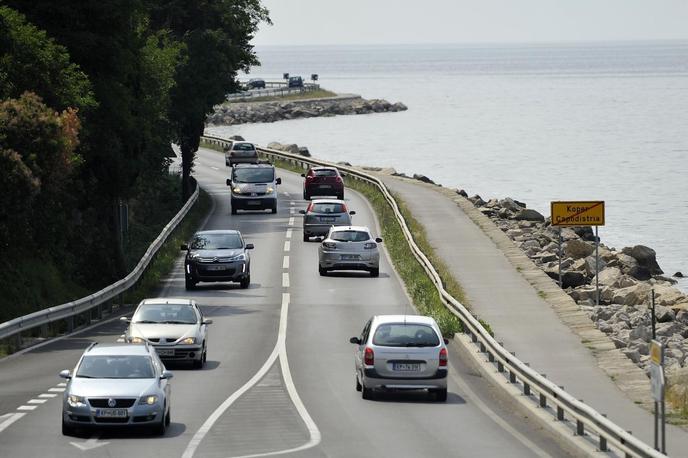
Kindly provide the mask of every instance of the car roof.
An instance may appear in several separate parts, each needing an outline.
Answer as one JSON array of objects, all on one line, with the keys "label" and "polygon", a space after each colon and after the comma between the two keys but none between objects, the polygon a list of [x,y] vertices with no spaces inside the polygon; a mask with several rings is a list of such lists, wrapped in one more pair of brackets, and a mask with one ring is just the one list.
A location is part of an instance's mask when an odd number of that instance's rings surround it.
[{"label": "car roof", "polygon": [[233,146],[239,144],[250,144],[251,146],[255,146],[252,142],[243,140],[233,140]]},{"label": "car roof", "polygon": [[141,301],[139,305],[146,304],[164,304],[185,305],[193,305],[194,303],[193,299],[182,298],[148,298]]},{"label": "car roof", "polygon": [[274,170],[274,165],[265,163],[259,163],[257,164],[236,164],[232,167],[235,169],[244,168],[273,168]]},{"label": "car roof", "polygon": [[331,232],[346,231],[362,231],[370,233],[370,231],[368,227],[364,226],[334,226],[331,228]]},{"label": "car roof", "polygon": [[319,170],[333,170],[337,171],[339,170],[335,167],[331,166],[318,166],[314,167],[309,168],[314,171]]},{"label": "car roof", "polygon": [[240,231],[236,230],[206,230],[204,231],[199,231],[194,234],[196,235],[217,234],[236,234],[241,235]]},{"label": "car roof", "polygon": [[377,315],[373,317],[373,322],[377,324],[394,323],[406,323],[417,324],[436,325],[435,321],[432,317],[419,315]]},{"label": "car roof", "polygon": [[85,352],[89,355],[150,355],[150,350],[149,345],[125,343],[106,343],[94,345]]},{"label": "car roof", "polygon": [[335,204],[333,203],[340,204],[345,204],[345,200],[335,199],[315,199],[311,200],[311,204],[322,203]]}]

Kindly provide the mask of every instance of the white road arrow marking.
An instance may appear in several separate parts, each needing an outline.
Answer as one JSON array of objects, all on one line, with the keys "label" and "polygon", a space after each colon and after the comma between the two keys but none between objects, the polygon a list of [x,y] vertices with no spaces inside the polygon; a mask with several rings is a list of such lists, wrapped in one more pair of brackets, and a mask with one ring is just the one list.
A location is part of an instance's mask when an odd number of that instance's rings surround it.
[{"label": "white road arrow marking", "polygon": [[86,441],[81,443],[75,442],[70,442],[70,444],[83,451],[88,451],[104,445],[109,444],[109,442],[98,441],[99,437],[98,435],[93,436]]},{"label": "white road arrow marking", "polygon": [[4,431],[8,427],[16,421],[26,415],[25,413],[8,413],[0,417],[0,432]]}]

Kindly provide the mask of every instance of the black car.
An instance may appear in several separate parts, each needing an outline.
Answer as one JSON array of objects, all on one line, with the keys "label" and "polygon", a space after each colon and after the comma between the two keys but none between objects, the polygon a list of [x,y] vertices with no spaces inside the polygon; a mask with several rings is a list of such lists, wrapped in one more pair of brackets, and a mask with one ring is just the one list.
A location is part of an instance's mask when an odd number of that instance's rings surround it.
[{"label": "black car", "polygon": [[239,282],[242,289],[248,288],[250,284],[250,257],[248,251],[254,248],[253,244],[245,244],[240,232],[235,230],[212,230],[197,232],[194,236],[189,245],[181,245],[181,249],[187,251],[185,262],[185,285],[187,290],[193,290],[198,282]]},{"label": "black car", "polygon": [[264,80],[262,79],[256,78],[254,79],[250,79],[246,85],[248,89],[262,89],[266,88],[266,84]]},{"label": "black car", "polygon": [[288,83],[288,87],[291,88],[302,88],[304,85],[302,77],[298,76],[293,76],[289,78]]}]

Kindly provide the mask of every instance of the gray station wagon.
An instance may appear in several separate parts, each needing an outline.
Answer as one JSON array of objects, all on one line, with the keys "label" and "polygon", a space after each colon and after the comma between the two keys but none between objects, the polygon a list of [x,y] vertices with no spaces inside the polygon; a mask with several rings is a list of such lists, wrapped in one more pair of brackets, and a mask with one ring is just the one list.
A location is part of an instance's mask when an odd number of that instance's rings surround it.
[{"label": "gray station wagon", "polygon": [[355,211],[349,211],[345,202],[341,200],[327,199],[319,199],[311,202],[306,210],[300,210],[300,213],[304,215],[303,230],[303,241],[309,241],[310,237],[322,236],[326,236],[332,226],[351,226],[351,216],[355,215]]}]

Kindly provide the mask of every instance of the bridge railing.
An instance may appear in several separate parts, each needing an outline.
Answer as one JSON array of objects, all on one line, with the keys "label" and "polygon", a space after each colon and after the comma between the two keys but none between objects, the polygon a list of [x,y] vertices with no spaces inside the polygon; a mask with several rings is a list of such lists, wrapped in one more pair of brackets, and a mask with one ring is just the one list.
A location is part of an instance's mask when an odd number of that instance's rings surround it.
[{"label": "bridge railing", "polygon": [[[258,148],[258,152],[269,158],[283,160],[297,167],[305,169],[309,166],[329,166],[337,168],[349,177],[372,184],[381,192],[392,209],[413,254],[432,280],[447,307],[462,322],[464,331],[496,367],[498,371],[505,374],[513,384],[520,383],[524,394],[531,397],[541,407],[553,406],[553,409],[542,409],[551,412],[559,422],[569,419],[576,435],[592,434],[597,437],[599,451],[605,451],[614,448],[627,456],[642,457],[661,457],[665,456],[606,417],[590,406],[579,400],[517,358],[492,337],[469,310],[445,290],[441,278],[433,265],[416,243],[405,219],[400,210],[396,201],[383,182],[377,177],[354,168],[272,149]],[[205,141],[222,147],[227,142],[224,138],[205,136]]]},{"label": "bridge railing", "polygon": [[226,99],[230,101],[249,100],[254,98],[276,96],[284,96],[292,94],[312,92],[320,89],[319,84],[305,83],[303,87],[289,88],[286,82],[266,82],[266,89],[251,89],[244,92],[240,92],[226,95]]}]

